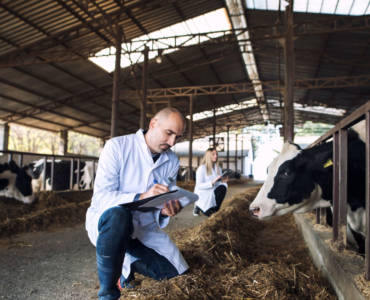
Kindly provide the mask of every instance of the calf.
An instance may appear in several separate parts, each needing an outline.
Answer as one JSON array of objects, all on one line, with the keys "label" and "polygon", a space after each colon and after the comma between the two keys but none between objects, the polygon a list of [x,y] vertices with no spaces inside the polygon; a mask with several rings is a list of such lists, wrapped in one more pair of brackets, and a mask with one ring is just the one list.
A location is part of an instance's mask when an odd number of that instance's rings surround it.
[{"label": "calf", "polygon": [[[277,216],[286,214],[290,212],[299,213],[304,213],[318,207],[332,207],[332,188],[333,170],[331,161],[333,156],[333,146],[331,141],[314,147],[303,150],[294,144],[286,143],[283,147],[282,151],[269,166],[267,179],[249,208],[252,215],[261,219],[266,219],[273,216]],[[348,135],[348,204],[347,223],[350,230],[354,232],[355,237],[361,252],[363,252],[363,240],[357,240],[358,236],[365,237],[365,212],[365,145],[355,132],[350,131]]]},{"label": "calf", "polygon": [[34,202],[35,196],[33,192],[31,183],[32,177],[32,170],[28,166],[21,168],[13,161],[11,161],[8,163],[0,164],[0,195],[9,198],[13,198],[27,204]]}]

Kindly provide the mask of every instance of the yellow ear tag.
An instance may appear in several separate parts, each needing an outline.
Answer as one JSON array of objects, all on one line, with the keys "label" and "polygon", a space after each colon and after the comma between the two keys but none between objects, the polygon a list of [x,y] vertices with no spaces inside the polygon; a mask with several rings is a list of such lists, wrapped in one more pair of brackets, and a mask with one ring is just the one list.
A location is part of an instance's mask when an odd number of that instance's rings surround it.
[{"label": "yellow ear tag", "polygon": [[333,165],[332,159],[329,159],[324,165],[323,167],[326,168]]}]

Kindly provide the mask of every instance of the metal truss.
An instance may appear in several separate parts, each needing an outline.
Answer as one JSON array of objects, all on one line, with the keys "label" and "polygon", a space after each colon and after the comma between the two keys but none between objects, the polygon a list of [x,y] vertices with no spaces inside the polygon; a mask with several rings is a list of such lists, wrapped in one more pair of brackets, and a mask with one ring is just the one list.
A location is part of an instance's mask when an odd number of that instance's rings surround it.
[{"label": "metal truss", "polygon": [[[190,86],[167,88],[162,88],[148,89],[147,96],[150,99],[157,99],[181,97],[199,96],[210,95],[231,94],[250,93],[254,94],[254,88],[253,84],[249,82],[243,83],[219,84],[212,85]],[[341,77],[315,78],[309,79],[301,79],[295,80],[294,87],[297,89],[329,89],[360,86],[370,86],[370,75],[359,75],[361,76]],[[282,92],[284,87],[283,83],[276,81],[261,81],[261,84],[265,92],[275,90]],[[139,91],[125,92],[125,97],[132,98],[136,98],[140,96],[141,92],[139,89]]]},{"label": "metal truss", "polygon": [[[242,52],[248,52],[247,47],[247,42],[252,41],[275,39],[279,39],[284,38],[284,24],[272,24],[264,26],[209,32],[154,38],[134,40],[127,43],[127,48],[122,50],[122,54],[142,53],[144,46],[148,47],[150,51],[154,51],[172,49],[180,49],[195,46],[213,44],[223,44],[238,43]],[[87,47],[81,46],[75,49],[70,46],[66,49],[54,49],[50,42],[55,43],[54,47],[68,42],[60,39],[56,39],[51,36],[45,42],[46,47],[42,49],[42,41],[38,42],[37,49],[27,49],[26,54],[22,51],[18,51],[4,55],[0,59],[0,67],[7,67],[31,64],[67,61],[78,59],[85,59],[92,57],[115,55],[114,52],[101,55],[95,54],[100,50],[97,45]],[[336,32],[369,30],[370,26],[370,15],[365,16],[338,18],[332,18],[315,22],[297,23],[294,24],[294,36],[298,37],[310,35],[335,33]],[[79,31],[68,33],[73,35],[73,39],[79,39]],[[247,31],[252,38],[250,40],[243,37]],[[94,27],[94,31],[99,30]]]}]

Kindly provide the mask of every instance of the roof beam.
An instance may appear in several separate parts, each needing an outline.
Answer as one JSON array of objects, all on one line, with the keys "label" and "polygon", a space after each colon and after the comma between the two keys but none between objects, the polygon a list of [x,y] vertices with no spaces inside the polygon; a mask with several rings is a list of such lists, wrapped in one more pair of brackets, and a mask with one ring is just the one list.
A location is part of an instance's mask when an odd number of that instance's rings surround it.
[{"label": "roof beam", "polygon": [[[248,82],[245,83],[217,84],[211,85],[191,86],[177,87],[158,89],[148,89],[147,97],[153,99],[183,97],[188,97],[191,95],[201,96],[206,95],[213,95],[247,93],[254,93],[254,88],[252,84]],[[315,78],[307,79],[296,79],[294,86],[297,89],[330,89],[370,85],[370,75],[359,75],[359,76]],[[283,89],[279,81],[261,81],[264,90],[267,91],[277,90],[282,91]],[[135,92],[129,93],[126,92],[126,97],[137,98],[137,94]]]},{"label": "roof beam", "polygon": [[[208,32],[157,38],[151,38],[143,40],[138,40],[131,43],[146,43],[150,51],[157,51],[157,46],[161,44],[163,50],[168,49],[194,47],[194,45],[190,46],[184,46],[183,42],[185,38],[188,42],[189,38],[194,41],[196,45],[202,44],[223,43],[227,44],[239,42],[243,52],[248,52],[246,42],[273,39],[279,39],[284,38],[283,29],[284,24],[271,24],[271,25],[222,31],[215,31],[222,36],[216,38]],[[310,35],[327,34],[338,32],[368,30],[370,27],[370,15],[353,17],[332,18],[315,22],[297,23],[294,24],[294,37],[298,37]],[[7,67],[28,64],[41,63],[36,56],[42,56],[45,62],[53,62],[70,61],[79,58],[72,53],[61,53],[60,51],[50,50],[50,43],[44,50],[32,50],[28,47],[20,49],[29,55],[35,56],[32,58],[28,58],[17,52],[4,55],[0,58],[0,67]],[[92,53],[96,53],[96,46],[89,49],[83,49],[89,54],[88,57],[97,57],[100,56]],[[239,38],[248,30],[253,39]],[[123,52],[127,54],[138,53],[142,53],[138,50],[130,50],[128,49]],[[101,38],[105,41],[106,47],[110,46],[109,39]],[[174,39],[174,45],[168,45],[168,39]],[[130,18],[138,26],[142,26],[137,20]],[[56,39],[59,45],[61,41],[50,35],[50,39]],[[79,51],[82,49],[76,49],[68,48],[72,51]],[[91,27],[90,23],[85,22],[86,26]],[[39,49],[41,43],[36,43]],[[58,0],[58,2],[65,3],[61,0]],[[209,39],[204,42],[204,38]],[[136,47],[131,47],[131,49],[136,49]]]}]

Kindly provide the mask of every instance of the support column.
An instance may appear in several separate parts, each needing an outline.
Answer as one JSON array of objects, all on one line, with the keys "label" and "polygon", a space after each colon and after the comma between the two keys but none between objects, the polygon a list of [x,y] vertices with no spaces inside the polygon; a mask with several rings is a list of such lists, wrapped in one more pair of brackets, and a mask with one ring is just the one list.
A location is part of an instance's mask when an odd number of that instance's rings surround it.
[{"label": "support column", "polygon": [[289,0],[289,5],[286,6],[285,13],[285,20],[286,30],[284,50],[285,68],[285,76],[284,99],[284,142],[293,142],[294,136],[294,109],[293,105],[294,95],[295,65],[294,47],[293,34],[293,0]]},{"label": "support column", "polygon": [[243,144],[244,135],[242,135],[241,142],[241,175],[245,174],[244,173],[244,155],[243,151],[244,153],[243,149],[244,145],[243,146],[244,142]]},{"label": "support column", "polygon": [[229,147],[230,149],[229,144],[229,133],[230,127],[231,126],[227,125],[227,154],[226,161],[227,169],[229,169]]},{"label": "support column", "polygon": [[238,144],[237,145],[238,141],[238,134],[236,134],[235,137],[235,172],[237,172],[237,164],[238,166],[237,159],[237,152],[238,146],[237,148]]},{"label": "support column", "polygon": [[68,151],[68,130],[64,130],[59,132],[60,136],[59,150],[59,154],[64,155],[66,155]]},{"label": "support column", "polygon": [[212,144],[213,148],[217,149],[216,148],[216,145],[217,147],[216,142],[216,110],[214,107],[213,112],[213,146]]},{"label": "support column", "polygon": [[171,99],[168,99],[167,104],[168,107],[172,107]]},{"label": "support column", "polygon": [[192,151],[193,133],[193,98],[192,94],[189,98],[189,113],[190,117],[189,124],[189,164],[189,178],[187,179],[191,180],[193,179],[192,172]]},{"label": "support column", "polygon": [[117,136],[117,118],[119,99],[119,90],[120,74],[121,68],[120,64],[121,60],[121,53],[122,35],[122,31],[120,27],[117,27],[116,38],[116,48],[115,63],[115,67],[113,79],[113,88],[112,103],[111,126],[111,137],[113,137]]},{"label": "support column", "polygon": [[147,87],[148,67],[148,57],[149,49],[146,45],[143,52],[144,58],[144,60],[142,72],[142,94],[141,105],[140,124],[140,128],[145,129],[146,129],[147,122],[146,118],[147,104]]},{"label": "support column", "polygon": [[0,150],[8,151],[9,141],[9,127],[8,123],[2,123],[4,124],[0,124]]}]

